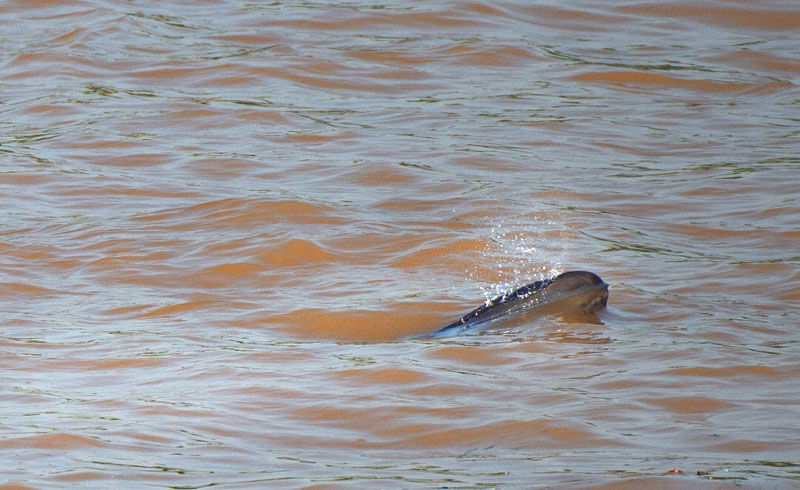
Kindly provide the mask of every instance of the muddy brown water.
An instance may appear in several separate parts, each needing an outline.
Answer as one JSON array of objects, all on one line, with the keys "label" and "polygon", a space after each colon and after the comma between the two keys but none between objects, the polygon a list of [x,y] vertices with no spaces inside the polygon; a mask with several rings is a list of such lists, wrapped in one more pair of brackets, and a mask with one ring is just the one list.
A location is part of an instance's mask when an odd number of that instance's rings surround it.
[{"label": "muddy brown water", "polygon": [[[0,484],[45,488],[301,488],[570,487],[783,488],[800,486],[800,205],[800,60],[800,9],[795,2],[513,2],[150,2],[37,0],[0,3]],[[580,316],[542,318],[501,331],[437,341],[407,340],[411,336],[435,330],[506,288],[570,269],[592,270],[610,284],[609,306],[596,322]]]}]

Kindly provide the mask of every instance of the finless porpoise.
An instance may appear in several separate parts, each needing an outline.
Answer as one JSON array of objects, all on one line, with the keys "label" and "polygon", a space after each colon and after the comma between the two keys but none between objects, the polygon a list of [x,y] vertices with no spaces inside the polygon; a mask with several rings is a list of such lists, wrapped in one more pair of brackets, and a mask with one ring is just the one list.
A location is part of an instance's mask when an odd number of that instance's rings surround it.
[{"label": "finless porpoise", "polygon": [[534,282],[488,300],[482,305],[466,314],[457,320],[422,338],[439,338],[480,331],[500,325],[505,325],[513,321],[522,322],[526,317],[574,313],[596,312],[606,306],[608,297],[608,285],[596,274],[585,271],[569,271],[554,277]]}]

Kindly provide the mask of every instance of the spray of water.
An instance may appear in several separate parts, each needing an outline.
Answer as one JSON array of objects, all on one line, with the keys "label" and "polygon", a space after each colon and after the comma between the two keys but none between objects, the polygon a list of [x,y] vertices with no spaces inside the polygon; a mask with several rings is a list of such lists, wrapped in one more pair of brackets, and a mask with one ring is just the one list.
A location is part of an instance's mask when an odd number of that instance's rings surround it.
[{"label": "spray of water", "polygon": [[470,278],[479,285],[487,302],[492,298],[529,283],[556,275],[561,272],[560,252],[554,255],[551,242],[545,251],[540,245],[545,239],[543,233],[555,229],[559,224],[549,221],[535,220],[522,222],[511,222],[503,220],[493,224],[487,246],[483,253],[483,264],[494,264],[491,281],[487,282],[485,277],[477,278],[477,271],[470,274]]}]

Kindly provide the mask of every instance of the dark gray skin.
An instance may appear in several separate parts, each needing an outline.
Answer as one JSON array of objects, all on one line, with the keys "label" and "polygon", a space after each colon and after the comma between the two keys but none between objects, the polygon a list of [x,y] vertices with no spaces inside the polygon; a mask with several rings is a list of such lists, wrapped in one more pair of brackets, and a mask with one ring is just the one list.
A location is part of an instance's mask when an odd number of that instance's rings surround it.
[{"label": "dark gray skin", "polygon": [[426,336],[426,338],[437,338],[446,337],[483,330],[489,327],[510,323],[513,319],[520,322],[535,315],[547,315],[596,312],[606,306],[608,297],[608,285],[596,274],[585,271],[570,271],[551,278],[529,284],[494,298],[450,324]]}]

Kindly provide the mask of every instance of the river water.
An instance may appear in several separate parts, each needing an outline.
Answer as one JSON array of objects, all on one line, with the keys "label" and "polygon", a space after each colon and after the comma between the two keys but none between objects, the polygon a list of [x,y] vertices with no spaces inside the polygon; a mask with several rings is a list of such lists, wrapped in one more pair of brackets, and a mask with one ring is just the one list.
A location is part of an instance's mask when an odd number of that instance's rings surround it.
[{"label": "river water", "polygon": [[[38,488],[301,488],[569,487],[800,488],[800,203],[800,8],[795,1],[689,1],[449,2],[322,2],[11,0],[0,7],[0,483]],[[567,315],[536,319],[501,331],[439,340],[410,340],[411,336],[433,331],[508,287],[572,269],[592,270],[610,284],[609,306],[597,319]]]}]

